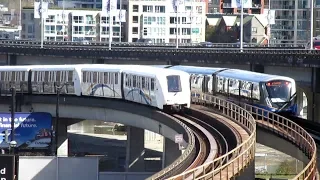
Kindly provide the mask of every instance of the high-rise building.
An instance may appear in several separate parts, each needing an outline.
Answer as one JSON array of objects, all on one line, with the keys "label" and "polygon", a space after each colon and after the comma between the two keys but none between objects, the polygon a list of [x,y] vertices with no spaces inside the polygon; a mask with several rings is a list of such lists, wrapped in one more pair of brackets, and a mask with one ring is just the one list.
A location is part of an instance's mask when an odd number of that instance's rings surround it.
[{"label": "high-rise building", "polygon": [[293,1],[289,0],[270,0],[271,10],[275,10],[275,24],[271,25],[271,39],[270,44],[291,44],[300,45],[304,44],[309,40],[310,34],[310,0],[297,0]]},{"label": "high-rise building", "polygon": [[[90,41],[109,41],[109,16],[102,14],[100,10],[91,10],[83,11],[85,10],[55,9],[49,9],[47,13],[47,17],[44,21],[44,40],[51,41],[61,41],[65,40],[72,41],[81,41],[85,40]],[[35,39],[40,40],[41,36],[41,32],[40,19],[34,19],[34,8],[24,8],[22,11],[22,39]],[[113,42],[120,42],[120,23],[115,16],[114,14],[113,18],[113,22],[111,26],[112,30],[113,30],[111,36]]]},{"label": "high-rise building", "polygon": [[129,0],[128,5],[128,15],[127,22],[128,42],[136,42],[139,38],[150,39],[156,43],[175,43],[177,39],[181,43],[201,42],[205,41],[206,11],[206,2],[199,0],[186,0],[175,9],[175,2],[171,0],[159,0],[143,1]]}]

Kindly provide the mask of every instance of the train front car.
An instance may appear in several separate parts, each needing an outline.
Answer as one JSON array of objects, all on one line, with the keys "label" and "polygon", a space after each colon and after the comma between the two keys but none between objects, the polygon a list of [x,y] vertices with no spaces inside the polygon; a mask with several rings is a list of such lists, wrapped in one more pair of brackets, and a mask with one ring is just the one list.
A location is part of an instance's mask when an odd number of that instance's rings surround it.
[{"label": "train front car", "polygon": [[269,109],[277,113],[285,115],[297,115],[296,91],[296,85],[295,81],[291,78],[285,77],[275,77],[275,78],[266,82],[262,82],[261,85],[263,87],[265,96],[265,104],[272,109]]},{"label": "train front car", "polygon": [[220,72],[227,69],[225,68],[205,67],[189,66],[175,65],[177,66],[175,66],[165,67],[171,69],[180,70],[189,73],[190,75],[191,92],[192,96],[196,96],[199,97],[202,93],[206,93],[211,94],[213,89],[212,90],[213,82],[213,75]]},{"label": "train front car", "polygon": [[189,108],[190,106],[191,99],[190,80],[190,75],[187,73],[182,71],[176,70],[167,69],[166,72],[162,72],[158,75],[158,79],[161,86],[164,97],[163,109],[166,111],[168,110],[171,111],[175,111],[175,112],[183,110],[185,107]]}]

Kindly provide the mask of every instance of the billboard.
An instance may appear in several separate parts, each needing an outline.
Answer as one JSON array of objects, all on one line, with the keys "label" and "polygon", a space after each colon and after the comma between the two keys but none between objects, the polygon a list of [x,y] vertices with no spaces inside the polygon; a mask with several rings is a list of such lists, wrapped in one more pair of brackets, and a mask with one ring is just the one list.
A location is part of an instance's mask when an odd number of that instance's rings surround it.
[{"label": "billboard", "polygon": [[[52,117],[50,113],[38,112],[33,112],[31,113],[15,113],[15,120],[14,118],[15,123],[14,128],[15,126],[15,138],[14,138],[17,143],[17,147],[20,149],[39,148],[48,148],[51,142],[51,135]],[[8,148],[9,144],[5,140],[5,132],[7,129],[11,129],[11,113],[0,113],[0,148]],[[9,131],[9,142],[11,139],[11,131]]]}]

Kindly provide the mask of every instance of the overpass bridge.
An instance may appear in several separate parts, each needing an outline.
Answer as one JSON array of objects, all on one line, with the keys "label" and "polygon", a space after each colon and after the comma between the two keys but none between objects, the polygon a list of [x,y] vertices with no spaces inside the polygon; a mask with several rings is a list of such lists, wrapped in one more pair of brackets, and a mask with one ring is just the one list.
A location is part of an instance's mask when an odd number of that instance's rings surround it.
[{"label": "overpass bridge", "polygon": [[[264,144],[288,154],[304,162],[306,166],[303,171],[297,175],[297,179],[316,179],[317,170],[316,161],[316,146],[314,140],[305,130],[288,119],[264,110],[247,105],[241,107],[213,96],[205,95],[203,99],[193,98],[193,102],[207,108],[206,110],[211,112],[218,113],[236,122],[250,133],[250,137],[244,142],[226,154],[208,163],[170,178],[170,179],[185,178],[197,175],[203,178],[215,176],[215,179],[228,179],[234,177],[238,177],[235,179],[246,179],[247,176],[251,177],[254,172],[254,163],[255,141]],[[167,167],[159,175],[169,173],[189,158],[192,146],[188,133],[188,129],[185,125],[171,119],[165,114],[154,109],[140,105],[108,99],[68,96],[61,96],[61,105],[60,116],[65,118],[80,119],[97,119],[107,121],[115,121],[133,126],[144,128],[163,135],[167,138],[173,140],[176,133],[183,133],[186,141],[189,143],[185,152],[181,155],[172,141],[165,141],[167,150],[164,150],[172,152],[164,156],[172,156],[164,159],[177,159],[173,162],[166,162]],[[55,105],[55,96],[24,95],[23,102],[19,103],[22,111],[37,111],[50,112],[54,117]],[[61,155],[67,155],[66,130],[67,123],[60,123],[59,147],[58,152]],[[10,102],[10,97],[1,97],[0,104],[0,111],[8,111],[8,102]],[[135,142],[135,147],[138,146],[138,150],[130,152],[129,156],[133,157],[139,155],[141,146],[138,141],[127,137]],[[211,171],[206,171],[207,167],[216,164],[222,164]],[[266,116],[260,116],[261,112],[269,114]],[[222,163],[225,158],[227,158],[227,163]],[[133,159],[129,157],[129,162]],[[278,146],[282,144],[285,146]],[[229,159],[227,157],[234,157]]]},{"label": "overpass bridge", "polygon": [[264,73],[288,76],[296,80],[297,84],[297,95],[299,104],[299,110],[303,110],[303,92],[307,98],[307,106],[305,114],[307,114],[307,119],[314,121],[320,120],[320,111],[316,111],[320,104],[320,61],[319,50],[308,50],[299,48],[287,47],[277,47],[273,48],[261,47],[247,47],[241,52],[237,47],[230,47],[220,46],[213,48],[204,48],[191,46],[185,46],[177,49],[170,45],[134,44],[126,43],[114,44],[110,51],[105,43],[92,43],[88,45],[84,45],[76,42],[44,42],[44,48],[40,48],[40,41],[12,40],[0,40],[0,65],[15,65],[38,64],[80,64],[84,63],[107,64],[136,64],[153,65],[158,64],[210,66],[222,67],[240,69]]}]

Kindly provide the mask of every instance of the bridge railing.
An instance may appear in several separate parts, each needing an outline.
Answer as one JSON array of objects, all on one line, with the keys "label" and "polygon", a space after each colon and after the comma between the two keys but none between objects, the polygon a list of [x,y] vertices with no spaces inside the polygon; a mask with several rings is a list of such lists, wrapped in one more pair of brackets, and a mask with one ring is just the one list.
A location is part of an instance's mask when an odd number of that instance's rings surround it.
[{"label": "bridge railing", "polygon": [[317,172],[316,160],[317,158],[317,149],[316,144],[314,140],[311,135],[306,132],[303,128],[292,121],[284,117],[269,111],[250,105],[246,104],[242,106],[255,117],[257,125],[267,129],[281,136],[294,144],[302,150],[310,160],[308,164],[305,167],[297,176],[292,179],[297,180],[308,180],[315,179]]},{"label": "bridge railing", "polygon": [[193,134],[191,129],[188,126],[181,122],[177,120],[177,121],[186,131],[188,135],[188,139],[189,139],[188,145],[184,152],[181,156],[168,166],[163,169],[159,172],[158,172],[147,178],[147,180],[163,179],[167,177],[169,177],[183,171],[184,170],[191,164],[196,154],[196,147],[194,134]]},{"label": "bridge railing", "polygon": [[[60,45],[69,46],[85,46],[83,45],[90,46],[99,46],[108,47],[110,43],[106,42],[101,42],[87,41],[83,42],[79,41],[44,41],[44,45],[49,45],[56,46]],[[239,48],[241,44],[237,43],[212,43],[205,42],[201,43],[179,43],[179,47],[186,48],[202,47],[223,48]],[[140,47],[138,46],[145,47],[176,47],[176,43],[154,43],[134,42],[112,42],[112,47]],[[303,49],[305,48],[305,44],[272,44],[268,46],[266,45],[258,45],[255,43],[245,43],[243,47],[246,48],[294,48]],[[0,44],[4,44],[27,45],[37,45],[37,46],[41,44],[41,42],[37,40],[16,40],[4,39],[0,39]]]},{"label": "bridge railing", "polygon": [[[172,177],[169,180],[193,178],[191,179],[201,179],[212,178],[212,176],[218,176],[222,179],[228,179],[235,176],[251,162],[254,160],[255,154],[256,128],[255,120],[250,113],[241,107],[235,104],[211,95],[203,95],[203,98],[196,97],[192,97],[192,102],[196,102],[204,104],[210,104],[220,111],[229,118],[237,122],[247,129],[250,134],[249,138],[241,144],[232,150],[225,154],[215,159],[210,162],[197,167],[193,169]],[[230,171],[224,175],[223,170]],[[213,169],[209,167],[214,167]]]}]

